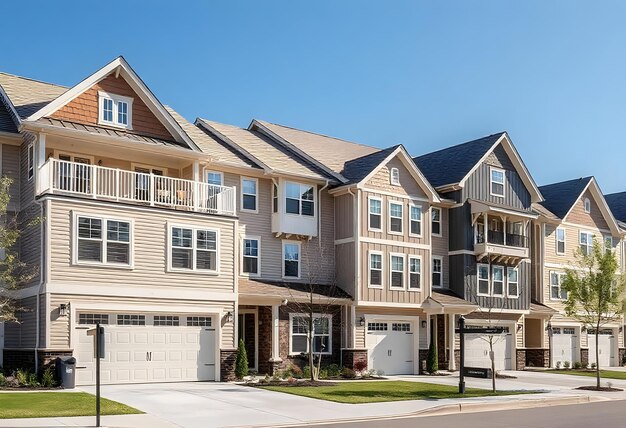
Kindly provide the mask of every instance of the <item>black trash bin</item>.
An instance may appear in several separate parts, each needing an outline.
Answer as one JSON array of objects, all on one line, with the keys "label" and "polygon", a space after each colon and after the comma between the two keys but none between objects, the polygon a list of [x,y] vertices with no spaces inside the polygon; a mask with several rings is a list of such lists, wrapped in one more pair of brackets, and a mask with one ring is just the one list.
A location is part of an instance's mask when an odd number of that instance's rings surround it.
[{"label": "black trash bin", "polygon": [[76,359],[73,357],[58,357],[55,363],[57,378],[61,386],[65,389],[71,389],[75,388],[76,364]]}]

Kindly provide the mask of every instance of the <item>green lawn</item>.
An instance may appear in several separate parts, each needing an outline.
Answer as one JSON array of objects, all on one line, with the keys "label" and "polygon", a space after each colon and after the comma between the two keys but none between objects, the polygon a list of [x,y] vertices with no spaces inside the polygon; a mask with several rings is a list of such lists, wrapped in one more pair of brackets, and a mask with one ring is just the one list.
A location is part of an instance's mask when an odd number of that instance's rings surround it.
[{"label": "green lawn", "polygon": [[[597,372],[593,371],[571,370],[564,370],[549,370],[548,373],[566,374],[569,375],[582,376],[595,377]],[[626,380],[626,372],[621,371],[607,370],[600,370],[600,374],[602,378],[615,379]]]},{"label": "green lawn", "polygon": [[484,397],[498,395],[512,395],[538,392],[540,391],[504,391],[493,393],[489,390],[467,388],[464,395],[458,394],[458,386],[450,386],[418,382],[396,381],[358,381],[356,382],[342,382],[332,386],[304,387],[276,386],[266,386],[261,388],[269,390],[342,403],[349,403],[353,404],[410,400],[474,397]]},{"label": "green lawn", "polygon": [[[0,419],[15,418],[30,418],[76,416],[88,416],[95,415],[95,396],[82,392],[78,393],[68,392],[0,392]],[[101,403],[101,415],[139,414],[143,412],[120,403],[102,398]]]}]

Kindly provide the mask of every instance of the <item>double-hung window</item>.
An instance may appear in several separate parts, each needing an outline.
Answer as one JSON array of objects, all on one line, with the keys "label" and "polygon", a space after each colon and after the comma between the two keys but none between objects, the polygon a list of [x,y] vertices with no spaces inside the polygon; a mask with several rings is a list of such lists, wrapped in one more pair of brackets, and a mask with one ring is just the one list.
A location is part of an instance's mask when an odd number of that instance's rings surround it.
[{"label": "double-hung window", "polygon": [[593,243],[593,234],[589,232],[582,232],[582,230],[579,234],[579,242],[580,248],[583,254],[585,255],[589,255],[592,253]]},{"label": "double-hung window", "polygon": [[77,228],[76,232],[77,238],[76,261],[79,263],[88,263],[103,264],[115,266],[131,266],[131,229],[130,222],[78,215],[76,218]]},{"label": "double-hung window", "polygon": [[171,227],[170,250],[170,268],[173,270],[182,270],[212,272],[216,273],[218,269],[218,232],[215,230],[173,226]]},{"label": "double-hung window", "polygon": [[285,205],[286,213],[307,216],[315,216],[315,197],[314,186],[310,185],[291,182],[286,182],[286,194]]},{"label": "double-hung window", "polygon": [[[332,316],[327,314],[314,314],[312,320],[312,332],[313,352],[320,354],[330,354],[332,351]],[[306,314],[290,314],[290,354],[308,353],[309,349],[309,324],[311,320]]]},{"label": "double-hung window", "polygon": [[99,123],[102,124],[115,126],[130,129],[132,128],[132,108],[133,98],[103,92],[99,90]]},{"label": "double-hung window", "polygon": [[389,202],[389,232],[392,233],[401,234],[403,230],[402,223],[403,225],[403,204],[398,202]]},{"label": "double-hung window", "polygon": [[557,228],[556,231],[556,254],[561,255],[565,254],[565,237],[566,237],[564,228]]},{"label": "double-hung window", "polygon": [[257,212],[258,186],[258,180],[255,178],[248,178],[242,177],[241,182],[242,194],[241,209],[245,211]]},{"label": "double-hung window", "polygon": [[431,228],[432,234],[437,236],[441,236],[441,208],[431,207]]},{"label": "double-hung window", "polygon": [[421,262],[421,258],[416,256],[409,256],[409,281],[408,288],[413,290],[417,290],[421,289],[421,279],[422,275]]},{"label": "double-hung window", "polygon": [[382,287],[383,269],[383,257],[382,253],[375,252],[370,252],[369,257],[369,286],[371,287],[378,288]]},{"label": "double-hung window", "polygon": [[505,171],[497,168],[491,167],[490,172],[490,192],[492,196],[505,197]]},{"label": "double-hung window", "polygon": [[563,273],[550,271],[550,298],[554,300],[566,300],[568,296],[567,292],[561,288],[562,281],[565,274]]},{"label": "double-hung window", "polygon": [[519,297],[519,287],[518,272],[517,268],[507,267],[507,296],[510,298],[515,298]]},{"label": "double-hung window", "polygon": [[477,274],[478,280],[478,296],[490,296],[490,272],[489,265],[485,264],[478,264],[477,266],[478,276]]},{"label": "double-hung window", "polygon": [[610,252],[612,251],[614,247],[613,242],[613,237],[610,235],[605,235],[604,238],[604,248],[606,252]]},{"label": "double-hung window", "polygon": [[492,296],[504,296],[504,266],[498,266],[494,265],[492,268]]},{"label": "double-hung window", "polygon": [[396,255],[392,254],[390,257],[390,288],[404,288],[404,255]]},{"label": "double-hung window", "polygon": [[432,287],[443,287],[442,274],[442,258],[435,255],[432,259]]},{"label": "double-hung window", "polygon": [[421,206],[411,205],[410,208],[410,235],[421,236],[422,212]]},{"label": "double-hung window", "polygon": [[369,229],[379,231],[382,229],[382,199],[370,197],[368,201],[369,211]]},{"label": "double-hung window", "polygon": [[288,278],[300,278],[300,242],[283,242],[283,277]]},{"label": "double-hung window", "polygon": [[242,255],[243,259],[242,264],[242,272],[251,276],[255,276],[260,274],[260,265],[259,261],[260,257],[260,239],[255,237],[256,238],[244,238],[242,244]]},{"label": "double-hung window", "polygon": [[220,172],[209,171],[208,173],[207,171],[207,183],[211,185],[220,186],[224,185],[223,184],[223,174]]}]

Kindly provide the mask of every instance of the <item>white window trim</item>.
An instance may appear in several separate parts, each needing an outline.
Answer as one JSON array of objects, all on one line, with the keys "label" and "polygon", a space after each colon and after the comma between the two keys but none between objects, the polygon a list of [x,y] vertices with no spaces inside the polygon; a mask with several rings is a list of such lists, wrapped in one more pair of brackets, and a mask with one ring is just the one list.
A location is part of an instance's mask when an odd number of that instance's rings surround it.
[{"label": "white window trim", "polygon": [[[435,256],[433,255],[431,259],[431,284],[432,288],[440,289],[443,288],[443,257],[439,256]],[[432,275],[434,272],[434,260],[439,260],[441,263],[441,273],[440,271],[441,279],[441,283],[440,285],[436,285],[432,283]]]},{"label": "white window trim", "polygon": [[[603,235],[603,247],[605,251],[608,250],[609,250],[612,252],[614,252],[617,246],[615,244],[615,240],[613,236],[612,235],[604,234]],[[607,249],[606,244],[607,239],[611,239],[611,247]]]},{"label": "white window trim", "polygon": [[[431,235],[433,236],[440,237],[442,236],[443,228],[443,221],[442,216],[443,212],[441,208],[437,207],[431,207],[430,219],[431,223]],[[433,230],[432,225],[433,222],[432,217],[432,211],[436,211],[434,210],[439,211],[439,227],[440,233],[433,233],[432,230]]]},{"label": "white window trim", "polygon": [[[372,196],[368,196],[367,209],[368,217],[367,221],[368,223],[368,231],[377,232],[382,232],[384,229],[384,208],[383,199],[379,197]],[[380,224],[380,228],[374,228],[371,226],[370,217],[371,213],[370,208],[371,210],[370,201],[375,200],[380,202],[381,211],[379,215],[381,219]]]},{"label": "white window trim", "polygon": [[[282,279],[291,280],[301,279],[302,265],[302,250],[301,252],[302,247],[300,241],[288,240],[282,240],[281,245],[281,267]],[[298,276],[296,277],[289,276],[285,276],[285,244],[296,244],[298,247]]]},{"label": "white window trim", "polygon": [[584,198],[583,201],[583,209],[585,213],[590,214],[591,212],[591,202],[589,198]]},{"label": "white window trim", "polygon": [[[170,272],[207,275],[216,276],[220,275],[220,261],[221,253],[220,248],[221,244],[220,237],[220,231],[221,230],[209,227],[186,224],[167,222],[167,266],[166,271]],[[193,229],[192,244],[192,268],[190,269],[172,268],[172,229],[174,228]],[[197,230],[216,232],[216,269],[214,270],[197,269],[196,265],[197,237]]]},{"label": "white window trim", "polygon": [[[299,313],[289,313],[289,356],[299,355],[302,353],[293,351],[293,318],[308,318],[309,314]],[[319,355],[328,355],[332,354],[332,339],[333,341],[332,332],[332,314],[313,313],[313,319],[318,318],[327,318],[329,321],[329,331],[328,335],[329,339],[329,347],[328,351],[322,352],[314,352],[314,354]],[[308,351],[308,345],[309,343],[307,339],[307,353]],[[315,334],[313,330],[313,334],[315,338]],[[306,335],[308,340],[308,332]]]},{"label": "white window trim", "polygon": [[[506,270],[506,294],[507,298],[516,299],[518,299],[520,294],[520,284],[519,269],[515,267],[507,267]],[[509,271],[516,271],[517,273],[517,295],[513,295],[509,294],[509,275],[508,277]]]},{"label": "white window trim", "polygon": [[[561,288],[562,280],[561,278],[566,275],[565,274],[564,272],[556,271],[549,271],[548,274],[549,297],[550,300],[555,301],[564,301],[567,299],[563,299],[559,296],[561,296]],[[552,278],[552,274],[556,274],[559,278],[558,293],[559,297],[555,299],[552,295],[552,284],[551,280]]]},{"label": "white window trim", "polygon": [[[423,288],[424,275],[423,260],[421,255],[408,255],[407,272],[407,290],[414,292],[422,292]],[[416,259],[420,261],[419,281],[418,288],[413,288],[409,285],[411,284],[410,277],[411,273],[410,264],[412,259]]]},{"label": "white window trim", "polygon": [[[247,235],[241,236],[240,249],[241,247],[240,255],[241,253],[240,262],[240,275],[246,277],[261,277],[261,236]],[[250,240],[257,240],[258,249],[257,260],[257,273],[248,273],[243,271],[244,261],[244,248],[243,241],[247,239]]]},{"label": "white window trim", "polygon": [[205,171],[205,182],[208,183],[208,180],[209,174],[215,174],[220,176],[220,186],[224,186],[224,176],[223,172],[210,170],[206,170],[208,171]]},{"label": "white window trim", "polygon": [[[490,293],[492,297],[504,297],[506,293],[506,275],[507,271],[504,265],[491,265],[492,272],[491,273],[490,289],[491,293]],[[497,268],[502,270],[502,293],[496,294],[495,289],[494,283],[496,282],[494,272]]]},{"label": "white window trim", "polygon": [[[382,251],[370,250],[367,255],[368,259],[368,288],[379,289],[384,289],[384,255]],[[372,271],[371,262],[371,256],[372,254],[376,255],[380,255],[381,259],[381,270],[380,268],[381,276],[381,284],[379,285],[371,284],[371,269]]]},{"label": "white window trim", "polygon": [[[406,290],[407,276],[406,271],[407,273],[406,255],[402,253],[389,253],[389,290]],[[402,258],[403,262],[402,281],[402,287],[394,287],[392,284],[392,273],[400,271],[394,271],[392,267],[392,257],[398,257]]]},{"label": "white window trim", "polygon": [[[400,180],[400,173],[399,168],[395,167],[392,167],[389,172],[390,176],[390,184],[395,186],[399,186],[401,185]],[[395,178],[396,174],[397,176],[397,181]]]},{"label": "white window trim", "polygon": [[[565,228],[559,227],[555,229],[555,251],[557,255],[565,255],[567,247],[566,246],[566,232]],[[560,242],[558,238],[558,234],[559,230],[563,232],[563,244],[564,250],[563,252],[559,252],[558,247],[558,243]]]},{"label": "white window trim", "polygon": [[27,177],[28,181],[30,181],[34,178],[35,174],[35,148],[33,143],[29,143],[27,147]]},{"label": "white window trim", "polygon": [[[317,218],[317,209],[318,205],[317,196],[317,186],[314,184],[312,184],[301,182],[286,180],[284,182],[284,190],[285,191],[281,192],[283,199],[284,215],[289,216],[301,218],[309,218],[313,219]],[[296,199],[294,198],[287,198],[287,187],[290,183],[294,185],[312,187],[313,191],[313,215],[309,216],[302,213],[302,192],[300,189],[298,198],[299,204],[299,214],[291,213],[287,212],[287,199]],[[312,201],[305,200],[304,201],[310,202]]]},{"label": "white window trim", "polygon": [[[490,297],[492,288],[491,287],[491,268],[489,264],[488,264],[481,263],[477,264],[476,276],[477,296],[481,296]],[[480,267],[481,267],[484,266],[487,268],[487,273],[488,273],[487,277],[488,291],[487,293],[481,293],[480,290],[480,282],[481,280],[479,275]]]},{"label": "white window trim", "polygon": [[[129,270],[134,269],[134,232],[135,228],[133,219],[110,216],[103,216],[96,214],[85,212],[74,212],[73,210],[72,215],[71,239],[72,245],[72,265],[81,266],[85,266],[102,267]],[[103,246],[102,253],[102,262],[78,261],[78,217],[94,218],[101,220],[102,231],[101,229]],[[107,262],[107,223],[109,220],[129,223],[130,230],[129,233],[129,265]]]},{"label": "white window trim", "polygon": [[[133,98],[115,94],[111,94],[103,91],[98,91],[98,124],[114,127],[132,130],[132,124]],[[121,124],[117,122],[118,114],[118,102],[125,102],[128,104],[127,125]],[[111,122],[104,120],[104,111],[102,102],[104,98],[113,100],[113,111],[112,113],[113,121]]]},{"label": "white window trim", "polygon": [[[409,236],[414,237],[421,238],[423,234],[423,219],[424,211],[422,205],[413,203],[412,202],[409,206],[408,216],[409,220],[409,226],[408,233],[409,231]],[[411,228],[411,222],[416,220],[411,219],[411,209],[415,207],[419,209],[420,210],[420,214],[418,222],[419,222],[420,226],[420,232],[421,233],[417,234],[412,233]]]},{"label": "white window trim", "polygon": [[[240,211],[252,213],[258,213],[259,203],[259,182],[258,178],[242,176],[240,180]],[[252,181],[256,182],[255,187],[256,192],[255,197],[255,210],[245,209],[244,206],[244,199],[243,182],[245,181]],[[251,195],[250,193],[245,195]]]},{"label": "white window trim", "polygon": [[[490,195],[495,197],[504,198],[506,195],[506,170],[500,168],[492,167],[494,166],[490,167],[489,176],[490,174],[489,187]],[[503,175],[503,181],[502,183],[498,183],[493,181],[493,174],[494,170],[496,172],[501,172]],[[502,184],[503,189],[503,193],[501,195],[496,193],[493,193],[493,188],[492,184],[494,183],[498,184]]]},{"label": "white window trim", "polygon": [[593,232],[586,230],[579,230],[579,239],[578,243],[579,249],[582,245],[581,238],[583,234],[589,235],[588,236],[588,238],[590,237],[591,239],[589,243],[589,239],[587,244],[585,245],[587,246],[589,251],[593,251],[593,240],[595,236]]},{"label": "white window trim", "polygon": [[[388,233],[394,235],[404,235],[404,203],[401,201],[390,200],[388,203]],[[391,218],[401,218],[401,231],[399,232],[391,230],[391,223],[392,225]],[[402,217],[392,217],[391,213],[391,209],[392,205],[399,205],[402,209],[401,214],[402,212]]]}]

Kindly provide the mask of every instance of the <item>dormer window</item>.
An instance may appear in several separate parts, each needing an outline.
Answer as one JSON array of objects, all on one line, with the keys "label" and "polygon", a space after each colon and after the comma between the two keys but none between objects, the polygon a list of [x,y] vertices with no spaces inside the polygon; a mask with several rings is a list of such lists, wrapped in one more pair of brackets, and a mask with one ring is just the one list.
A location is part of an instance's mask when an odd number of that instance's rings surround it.
[{"label": "dormer window", "polygon": [[390,173],[390,183],[393,185],[399,186],[400,185],[399,170],[398,168],[391,168]]},{"label": "dormer window", "polygon": [[505,197],[505,171],[501,169],[495,168],[492,167],[490,173],[490,192],[492,196]]},{"label": "dormer window", "polygon": [[99,91],[99,124],[132,129],[132,105],[133,99],[131,98],[119,95],[111,94]]},{"label": "dormer window", "polygon": [[591,211],[591,203],[589,198],[585,198],[583,202],[584,202],[584,209],[585,213],[590,213]]}]

